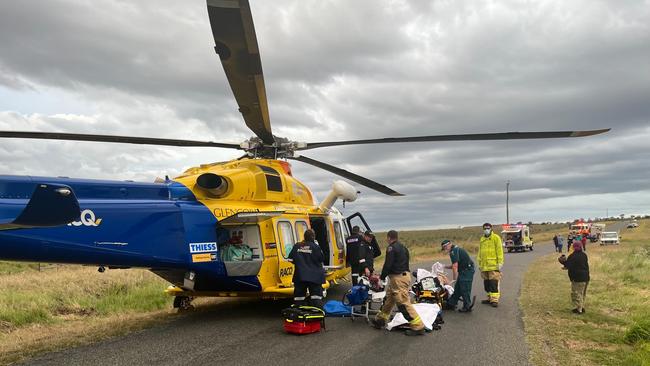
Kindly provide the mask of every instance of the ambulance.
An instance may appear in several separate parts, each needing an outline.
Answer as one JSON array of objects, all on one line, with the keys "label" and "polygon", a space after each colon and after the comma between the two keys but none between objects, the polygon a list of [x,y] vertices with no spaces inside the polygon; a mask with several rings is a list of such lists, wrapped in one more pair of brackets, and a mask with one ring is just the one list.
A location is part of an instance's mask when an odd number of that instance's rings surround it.
[{"label": "ambulance", "polygon": [[533,250],[533,241],[531,236],[530,238],[530,229],[528,225],[522,224],[503,224],[501,235],[504,248],[509,252],[518,251]]}]

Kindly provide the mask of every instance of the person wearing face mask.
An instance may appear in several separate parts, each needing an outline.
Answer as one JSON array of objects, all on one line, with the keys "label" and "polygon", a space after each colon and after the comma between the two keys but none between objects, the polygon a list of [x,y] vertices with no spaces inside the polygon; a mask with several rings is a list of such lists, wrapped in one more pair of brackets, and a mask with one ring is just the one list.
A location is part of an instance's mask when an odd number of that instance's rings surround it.
[{"label": "person wearing face mask", "polygon": [[498,235],[492,232],[492,225],[486,222],[483,226],[484,232],[480,239],[479,250],[477,256],[477,260],[480,272],[484,282],[484,288],[487,294],[487,299],[482,301],[483,304],[488,304],[494,307],[498,307],[500,295],[499,290],[499,282],[502,277],[501,270],[504,260],[502,241]]}]

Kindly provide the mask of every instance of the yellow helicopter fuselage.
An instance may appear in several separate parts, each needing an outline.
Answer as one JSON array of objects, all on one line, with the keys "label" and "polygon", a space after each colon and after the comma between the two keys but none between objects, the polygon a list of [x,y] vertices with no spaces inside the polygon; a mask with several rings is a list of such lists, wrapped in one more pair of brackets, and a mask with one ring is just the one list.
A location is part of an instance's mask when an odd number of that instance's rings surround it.
[{"label": "yellow helicopter fuselage", "polygon": [[345,262],[345,237],[349,231],[341,214],[335,207],[324,208],[319,206],[309,188],[293,176],[288,162],[269,159],[244,159],[221,163],[208,164],[190,168],[174,180],[190,189],[198,201],[207,207],[217,220],[217,248],[216,252],[192,254],[192,261],[223,261],[228,275],[256,275],[262,288],[262,292],[238,291],[194,291],[190,288],[174,287],[168,289],[168,293],[178,296],[239,296],[278,297],[291,296],[293,292],[293,264],[286,260],[292,246],[303,239],[304,231],[309,228],[315,229],[318,242],[325,254],[326,282],[325,287],[348,274],[350,269]]}]

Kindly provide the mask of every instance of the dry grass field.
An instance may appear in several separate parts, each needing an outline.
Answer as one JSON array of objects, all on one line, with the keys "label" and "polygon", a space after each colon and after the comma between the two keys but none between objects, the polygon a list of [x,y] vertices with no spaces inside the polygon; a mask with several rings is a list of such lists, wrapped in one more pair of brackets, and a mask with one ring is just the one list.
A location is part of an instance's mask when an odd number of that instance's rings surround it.
[{"label": "dry grass field", "polygon": [[586,299],[586,313],[582,315],[571,314],[570,284],[566,271],[561,270],[556,254],[540,257],[529,269],[525,277],[520,300],[523,311],[527,338],[531,351],[531,362],[536,365],[650,365],[650,220],[642,220],[639,228],[622,230],[623,241],[619,246],[588,246],[587,254],[589,259],[591,278]]}]

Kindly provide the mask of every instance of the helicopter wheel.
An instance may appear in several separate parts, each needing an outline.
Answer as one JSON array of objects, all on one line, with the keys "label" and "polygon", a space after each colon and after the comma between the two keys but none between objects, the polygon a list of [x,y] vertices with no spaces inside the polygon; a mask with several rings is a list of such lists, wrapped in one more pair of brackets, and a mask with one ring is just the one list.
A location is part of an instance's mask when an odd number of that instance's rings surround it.
[{"label": "helicopter wheel", "polygon": [[180,310],[178,311],[187,311],[192,310],[195,308],[194,307],[191,303],[193,299],[192,297],[186,296],[175,296],[173,304],[173,308],[176,308]]}]

